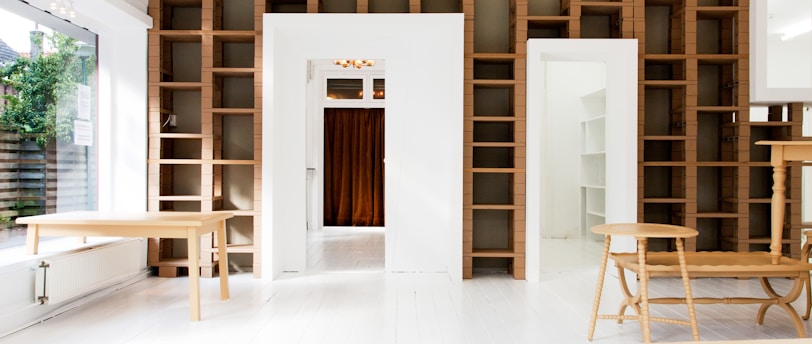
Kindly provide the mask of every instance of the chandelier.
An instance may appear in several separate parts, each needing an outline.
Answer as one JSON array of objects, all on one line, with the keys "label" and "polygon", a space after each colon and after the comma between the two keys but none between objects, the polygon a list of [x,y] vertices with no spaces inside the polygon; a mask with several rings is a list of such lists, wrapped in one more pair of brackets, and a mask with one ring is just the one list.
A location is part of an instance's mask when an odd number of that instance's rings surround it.
[{"label": "chandelier", "polygon": [[51,0],[50,5],[50,9],[53,11],[57,11],[63,15],[67,15],[72,18],[76,17],[76,13],[74,7],[74,0]]},{"label": "chandelier", "polygon": [[375,60],[367,59],[361,59],[357,60],[353,59],[344,59],[342,60],[335,60],[332,62],[336,65],[339,65],[346,68],[351,66],[356,69],[360,69],[365,66],[370,67],[375,66]]}]

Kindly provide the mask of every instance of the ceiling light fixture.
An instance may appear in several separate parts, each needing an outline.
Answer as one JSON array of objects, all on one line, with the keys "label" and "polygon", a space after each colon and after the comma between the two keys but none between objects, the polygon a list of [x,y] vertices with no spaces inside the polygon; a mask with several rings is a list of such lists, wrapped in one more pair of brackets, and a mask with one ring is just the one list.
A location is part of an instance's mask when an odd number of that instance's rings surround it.
[{"label": "ceiling light fixture", "polygon": [[344,59],[342,60],[335,60],[332,62],[336,65],[339,65],[346,68],[351,66],[356,69],[360,69],[365,66],[370,67],[375,66],[375,60],[367,59],[362,59],[358,60],[352,59]]},{"label": "ceiling light fixture", "polygon": [[69,16],[71,18],[75,18],[76,14],[74,7],[74,0],[52,0],[50,4],[50,9],[53,11],[58,11],[60,14]]}]

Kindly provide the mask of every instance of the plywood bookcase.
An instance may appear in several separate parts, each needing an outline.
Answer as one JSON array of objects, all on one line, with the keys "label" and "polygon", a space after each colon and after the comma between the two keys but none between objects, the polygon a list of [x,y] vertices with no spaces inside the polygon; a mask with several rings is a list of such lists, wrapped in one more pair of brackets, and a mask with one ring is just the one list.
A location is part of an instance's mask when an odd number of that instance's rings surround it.
[{"label": "plywood bookcase", "polygon": [[[463,278],[472,278],[475,270],[506,269],[518,280],[525,276],[525,194],[536,190],[526,190],[526,43],[529,38],[634,38],[639,40],[638,183],[638,221],[684,225],[700,230],[699,238],[687,242],[688,250],[760,250],[766,248],[769,217],[770,176],[768,151],[752,144],[759,139],[797,139],[801,138],[801,104],[774,104],[767,121],[751,121],[748,88],[749,0],[740,0],[342,0],[150,0],[149,11],[154,20],[149,49],[149,211],[193,210],[198,211],[235,210],[239,219],[229,226],[231,233],[246,235],[250,240],[229,245],[230,252],[252,254],[255,274],[259,271],[260,202],[262,13],[278,12],[319,13],[464,13],[465,33],[463,203]],[[797,257],[800,237],[800,167],[791,166],[784,252]],[[150,244],[151,266],[185,266],[171,243],[154,240]],[[242,184],[250,172],[253,183],[250,205],[228,199],[230,187]],[[236,150],[229,127],[250,126],[254,138],[243,136],[253,153]],[[208,250],[203,272],[210,275],[216,258],[212,248],[218,244],[208,237],[203,244]],[[670,250],[672,242],[652,242],[653,249]],[[174,129],[164,125],[172,114],[178,120]],[[245,55],[253,56],[253,63],[243,63]]]},{"label": "plywood bookcase", "polygon": [[[264,12],[266,1],[180,0],[151,0],[148,11],[153,20],[153,28],[149,32],[149,104],[148,211],[231,211],[236,216],[227,222],[228,243],[218,243],[211,235],[201,238],[201,275],[210,277],[215,273],[217,245],[225,244],[233,262],[250,266],[259,278],[261,221],[260,215],[261,137],[261,17]],[[149,241],[148,264],[158,268],[160,276],[175,276],[179,267],[187,267],[184,241],[154,238]]]}]

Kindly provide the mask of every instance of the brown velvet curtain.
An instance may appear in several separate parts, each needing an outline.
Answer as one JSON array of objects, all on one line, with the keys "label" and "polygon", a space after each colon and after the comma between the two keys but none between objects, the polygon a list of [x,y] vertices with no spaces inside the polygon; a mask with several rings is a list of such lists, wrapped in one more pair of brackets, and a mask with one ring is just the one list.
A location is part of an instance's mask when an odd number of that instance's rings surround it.
[{"label": "brown velvet curtain", "polygon": [[324,116],[324,226],[384,226],[384,188],[383,163],[384,141],[384,109],[351,109],[325,108]]}]

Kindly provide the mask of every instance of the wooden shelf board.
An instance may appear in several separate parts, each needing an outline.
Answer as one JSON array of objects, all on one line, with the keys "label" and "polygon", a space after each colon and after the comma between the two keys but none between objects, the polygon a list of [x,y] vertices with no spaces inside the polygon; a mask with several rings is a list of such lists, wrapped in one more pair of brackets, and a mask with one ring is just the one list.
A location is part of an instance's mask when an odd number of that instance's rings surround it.
[{"label": "wooden shelf board", "polygon": [[148,159],[148,163],[151,164],[174,165],[199,165],[204,164],[204,160],[200,159]]},{"label": "wooden shelf board", "polygon": [[696,109],[697,112],[720,113],[739,112],[737,111],[749,110],[749,107],[741,106],[697,106]]},{"label": "wooden shelf board", "polygon": [[738,218],[740,215],[737,213],[714,212],[713,212],[697,212],[696,217],[699,218]]},{"label": "wooden shelf board", "polygon": [[257,113],[261,113],[261,109],[251,108],[213,108],[212,111],[213,114],[222,115],[253,115]]},{"label": "wooden shelf board", "polygon": [[475,122],[513,122],[517,121],[517,117],[513,116],[479,116],[476,115],[472,116],[465,116],[464,120],[469,120]]},{"label": "wooden shelf board", "polygon": [[473,142],[472,145],[474,147],[515,147],[519,146],[517,143],[513,142]]},{"label": "wooden shelf board", "polygon": [[[726,19],[728,18],[733,19],[742,10],[738,7],[734,6],[696,6],[696,15],[697,19]],[[745,20],[749,20],[747,17]]]},{"label": "wooden shelf board", "polygon": [[470,53],[465,55],[466,58],[472,58],[475,60],[485,61],[502,62],[507,62],[515,60],[517,55],[512,53]]},{"label": "wooden shelf board", "polygon": [[748,163],[749,167],[772,167],[770,163],[771,162],[752,161]]},{"label": "wooden shelf board", "polygon": [[486,258],[513,258],[516,254],[510,249],[473,249],[471,253],[471,257]]},{"label": "wooden shelf board", "polygon": [[682,203],[686,203],[689,201],[685,198],[643,198],[642,201],[644,203],[661,204]]},{"label": "wooden shelf board", "polygon": [[518,82],[514,80],[487,79],[475,79],[471,81],[474,86],[488,87],[503,88],[506,86],[510,87],[515,86]]},{"label": "wooden shelf board", "polygon": [[252,43],[255,41],[255,37],[258,37],[254,31],[242,30],[216,30],[211,32],[215,42],[243,43]]},{"label": "wooden shelf board", "polygon": [[469,169],[465,169],[466,172],[481,173],[524,173],[526,169],[512,168],[471,168]]},{"label": "wooden shelf board", "polygon": [[474,204],[469,207],[475,210],[514,210],[518,209],[523,208],[523,206],[507,204]]},{"label": "wooden shelf board", "polygon": [[259,163],[259,161],[257,160],[226,160],[219,159],[215,160],[211,160],[214,165],[255,165]]},{"label": "wooden shelf board", "polygon": [[643,54],[643,58],[646,62],[651,61],[671,62],[672,63],[680,62],[684,62],[686,58],[684,54]]},{"label": "wooden shelf board", "polygon": [[148,30],[148,35],[155,35],[160,37],[162,41],[181,42],[201,42],[202,38],[203,30]]},{"label": "wooden shelf board", "polygon": [[685,141],[689,139],[695,140],[695,138],[690,138],[687,136],[679,136],[673,135],[675,136],[663,135],[645,135],[641,138],[646,141]]},{"label": "wooden shelf board", "polygon": [[[770,237],[759,237],[741,238],[741,239],[733,237],[723,237],[722,239],[727,242],[735,243],[748,244],[770,244]],[[790,239],[784,238],[782,240],[782,244],[800,244],[800,240],[794,239]]]},{"label": "wooden shelf board", "polygon": [[677,88],[684,87],[688,85],[688,81],[684,80],[643,80],[639,81],[639,85],[641,85],[652,88]]},{"label": "wooden shelf board", "polygon": [[750,198],[746,200],[747,203],[754,204],[771,204],[771,198]]},{"label": "wooden shelf board", "polygon": [[254,37],[256,37],[257,32],[253,30],[203,30],[204,33],[212,35],[216,41],[241,42],[244,38],[245,42],[253,42]]},{"label": "wooden shelf board", "polygon": [[197,195],[165,195],[163,196],[152,196],[148,198],[161,201],[202,201],[207,199],[203,196]]},{"label": "wooden shelf board", "polygon": [[529,15],[522,17],[527,21],[529,26],[533,27],[554,25],[559,26],[563,25],[575,19],[580,19],[573,16],[543,16]]},{"label": "wooden shelf board", "polygon": [[695,165],[699,167],[743,167],[747,166],[747,162],[725,161],[696,161]]},{"label": "wooden shelf board", "polygon": [[212,159],[148,159],[148,163],[152,164],[173,165],[203,165],[207,164],[220,165],[253,165],[260,164],[260,160],[244,160]]},{"label": "wooden shelf board", "polygon": [[159,133],[155,134],[150,134],[149,137],[158,138],[183,139],[200,139],[214,137],[211,135],[207,135],[195,133]]},{"label": "wooden shelf board", "polygon": [[205,72],[212,72],[216,76],[246,77],[253,77],[259,69],[255,68],[241,68],[219,67],[215,67],[211,68],[203,68],[202,71]]},{"label": "wooden shelf board", "polygon": [[158,82],[156,83],[150,83],[150,86],[158,86],[165,89],[180,90],[200,90],[203,86],[203,82]]},{"label": "wooden shelf board", "polygon": [[791,127],[795,125],[801,125],[801,123],[786,122],[770,121],[750,121],[746,123],[746,124],[752,127]]},{"label": "wooden shelf board", "polygon": [[640,163],[642,166],[651,167],[684,167],[692,165],[694,163],[691,163],[683,161],[644,161]]}]

